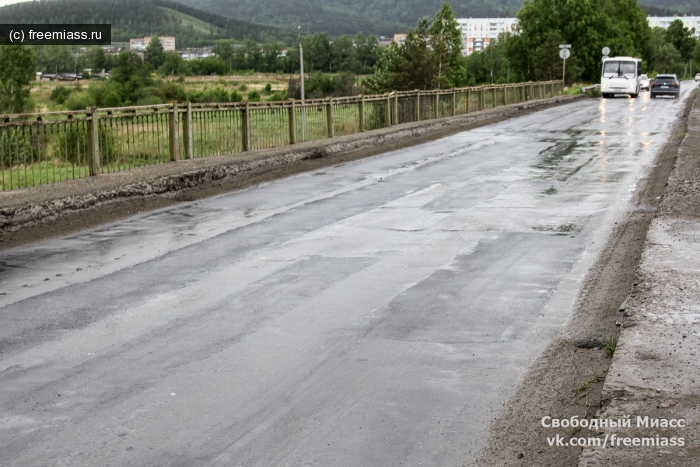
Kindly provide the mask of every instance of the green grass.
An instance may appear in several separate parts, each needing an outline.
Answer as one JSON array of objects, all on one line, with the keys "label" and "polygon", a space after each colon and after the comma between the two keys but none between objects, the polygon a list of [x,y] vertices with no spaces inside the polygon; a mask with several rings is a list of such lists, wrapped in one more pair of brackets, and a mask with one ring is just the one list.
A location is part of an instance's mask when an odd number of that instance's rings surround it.
[{"label": "green grass", "polygon": [[574,393],[578,394],[582,392],[588,391],[591,387],[593,385],[604,380],[603,376],[597,374],[597,372],[591,368],[589,368],[589,372],[592,374],[592,378],[584,383],[580,386],[574,389]]},{"label": "green grass", "polygon": [[605,342],[604,349],[605,355],[608,357],[613,357],[614,354],[617,346],[619,335],[618,333],[617,335],[608,337],[608,338]]},{"label": "green grass", "polygon": [[0,191],[4,191],[69,180],[86,177],[90,175],[90,170],[88,166],[75,166],[71,164],[42,161],[39,163],[17,166],[0,171]]},{"label": "green grass", "polygon": [[210,34],[212,26],[215,30],[219,29],[209,23],[186,14],[166,7],[159,7],[158,8],[162,10],[169,15],[175,19],[182,21],[181,26],[187,27],[191,25],[194,30],[201,33],[206,34]]},{"label": "green grass", "polygon": [[582,84],[574,84],[567,89],[562,93],[565,95],[577,95],[581,94],[581,87],[585,87],[590,85]]}]

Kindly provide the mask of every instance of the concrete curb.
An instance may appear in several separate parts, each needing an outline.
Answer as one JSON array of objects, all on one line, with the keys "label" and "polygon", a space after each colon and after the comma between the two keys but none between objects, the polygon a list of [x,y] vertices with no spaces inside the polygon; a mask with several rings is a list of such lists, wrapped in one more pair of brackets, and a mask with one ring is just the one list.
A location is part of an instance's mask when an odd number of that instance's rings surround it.
[{"label": "concrete curb", "polygon": [[522,110],[536,110],[540,108],[574,101],[585,96],[559,96],[552,98],[510,105],[453,117],[407,124],[346,136],[271,149],[191,160],[138,168],[123,172],[0,193],[0,232],[8,232],[57,219],[64,213],[92,208],[100,204],[128,198],[162,195],[173,195],[179,191],[204,185],[221,179],[255,171],[267,171],[306,160],[324,158],[362,149],[400,142],[406,143],[430,133],[463,127],[471,124],[508,117]]},{"label": "concrete curb", "polygon": [[[696,96],[687,124],[688,131],[680,147],[658,211],[649,228],[642,256],[629,297],[620,317],[622,326],[612,364],[605,381],[602,394],[604,406],[597,415],[599,419],[615,420],[615,426],[599,428],[609,442],[607,447],[589,447],[584,449],[579,461],[579,467],[607,466],[643,467],[700,466],[700,408],[700,361],[697,356],[700,352],[700,290],[697,286],[700,281],[700,208],[700,96]],[[683,419],[683,427],[667,423]],[[625,426],[619,426],[617,420],[625,420]],[[683,446],[677,445],[679,439],[683,439]]]}]

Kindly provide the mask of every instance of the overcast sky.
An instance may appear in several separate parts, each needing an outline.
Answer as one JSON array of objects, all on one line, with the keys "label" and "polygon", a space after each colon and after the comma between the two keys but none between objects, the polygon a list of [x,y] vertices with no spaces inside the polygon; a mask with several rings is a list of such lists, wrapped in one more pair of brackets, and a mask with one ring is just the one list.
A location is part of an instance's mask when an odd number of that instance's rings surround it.
[{"label": "overcast sky", "polygon": [[0,0],[0,6],[8,5],[9,4],[18,3],[22,1],[27,1],[25,0]]}]

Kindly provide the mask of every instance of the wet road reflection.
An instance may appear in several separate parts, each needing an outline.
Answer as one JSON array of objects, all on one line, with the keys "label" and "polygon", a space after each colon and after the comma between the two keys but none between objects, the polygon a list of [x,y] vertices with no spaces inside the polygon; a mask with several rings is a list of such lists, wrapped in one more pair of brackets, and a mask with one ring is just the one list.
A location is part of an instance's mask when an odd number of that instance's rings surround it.
[{"label": "wet road reflection", "polygon": [[135,217],[81,233],[0,253],[0,454],[4,465],[86,464],[279,465],[336,465],[339,459],[350,465],[458,465],[469,462],[485,437],[486,427],[531,361],[566,320],[581,283],[615,221],[625,214],[629,197],[666,139],[694,82],[683,84],[681,100],[639,98],[584,100],[410,148]]}]

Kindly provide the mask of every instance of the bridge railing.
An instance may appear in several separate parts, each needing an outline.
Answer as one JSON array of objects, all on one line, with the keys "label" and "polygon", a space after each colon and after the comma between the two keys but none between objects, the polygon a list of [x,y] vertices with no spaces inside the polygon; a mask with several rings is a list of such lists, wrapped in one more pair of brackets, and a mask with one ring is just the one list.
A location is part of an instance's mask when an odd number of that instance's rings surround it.
[{"label": "bridge railing", "polygon": [[270,148],[368,131],[405,123],[448,117],[563,94],[562,81],[549,81],[429,91],[393,92],[389,94],[306,100],[303,106],[299,101],[195,104],[187,103],[111,108],[92,108],[80,111],[33,113],[0,116],[0,192],[131,169],[137,167],[174,161]]}]

